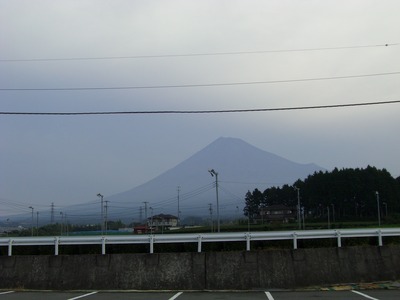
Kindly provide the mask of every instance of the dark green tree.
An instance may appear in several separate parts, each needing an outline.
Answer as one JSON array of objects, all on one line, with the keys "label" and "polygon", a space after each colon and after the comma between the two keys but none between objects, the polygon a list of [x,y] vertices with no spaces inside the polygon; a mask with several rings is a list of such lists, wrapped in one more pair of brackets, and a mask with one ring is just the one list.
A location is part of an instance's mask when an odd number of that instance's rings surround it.
[{"label": "dark green tree", "polygon": [[260,197],[257,188],[253,193],[247,192],[246,199],[245,215],[247,215],[247,211],[253,212],[262,207],[277,204],[282,204],[288,206],[297,206],[297,187],[300,191],[300,198],[301,206],[304,207],[309,217],[318,218],[325,218],[328,211],[338,220],[354,219],[361,218],[373,219],[377,217],[377,197],[376,192],[379,192],[380,208],[381,217],[387,217],[386,214],[391,215],[400,214],[400,177],[394,179],[386,169],[378,169],[374,167],[368,166],[364,169],[356,168],[339,169],[335,168],[331,172],[325,171],[316,172],[303,180],[298,180],[292,185],[285,185],[281,187],[271,187],[267,189],[262,193],[263,197]]},{"label": "dark green tree", "polygon": [[255,189],[252,194],[249,190],[246,194],[245,199],[245,206],[243,210],[244,211],[244,215],[250,219],[250,221],[252,221],[259,215],[260,209],[265,202],[263,193],[257,189]]}]

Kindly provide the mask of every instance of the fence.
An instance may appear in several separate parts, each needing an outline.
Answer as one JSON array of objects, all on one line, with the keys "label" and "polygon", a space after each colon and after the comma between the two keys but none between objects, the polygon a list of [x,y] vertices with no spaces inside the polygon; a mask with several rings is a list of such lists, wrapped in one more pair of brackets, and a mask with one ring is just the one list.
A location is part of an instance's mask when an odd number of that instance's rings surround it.
[{"label": "fence", "polygon": [[46,237],[14,237],[0,238],[0,247],[8,247],[8,256],[12,256],[12,250],[14,246],[41,246],[43,245],[54,246],[54,255],[59,255],[59,246],[66,245],[101,245],[103,255],[106,254],[106,245],[141,244],[148,244],[150,249],[150,253],[154,253],[154,244],[159,243],[197,243],[197,251],[202,252],[202,243],[219,242],[242,242],[246,243],[246,250],[250,251],[252,241],[293,240],[293,249],[297,249],[298,244],[298,240],[315,239],[337,239],[337,247],[341,247],[343,238],[377,237],[379,246],[383,246],[383,237],[396,236],[400,236],[400,228],[375,228],[373,229],[354,229],[332,230],[312,230],[260,232],[214,233],[184,234],[157,234],[145,235],[95,236],[86,236],[74,237],[68,236]]}]

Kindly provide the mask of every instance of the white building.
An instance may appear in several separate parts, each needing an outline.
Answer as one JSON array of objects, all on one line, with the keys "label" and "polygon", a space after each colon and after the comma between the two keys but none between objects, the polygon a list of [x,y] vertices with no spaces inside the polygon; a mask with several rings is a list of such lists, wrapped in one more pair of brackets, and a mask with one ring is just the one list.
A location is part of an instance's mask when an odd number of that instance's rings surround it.
[{"label": "white building", "polygon": [[159,228],[164,229],[168,229],[168,228],[177,226],[178,222],[178,218],[175,216],[168,214],[159,214],[151,217],[147,219],[148,226],[152,228],[159,229]]}]

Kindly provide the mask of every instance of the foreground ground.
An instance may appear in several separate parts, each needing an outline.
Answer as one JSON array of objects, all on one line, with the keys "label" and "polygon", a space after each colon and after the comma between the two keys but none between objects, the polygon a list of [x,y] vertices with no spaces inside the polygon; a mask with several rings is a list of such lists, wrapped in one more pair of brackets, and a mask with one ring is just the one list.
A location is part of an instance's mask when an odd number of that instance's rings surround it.
[{"label": "foreground ground", "polygon": [[339,285],[326,287],[309,287],[311,288],[295,291],[274,290],[246,291],[213,291],[191,292],[165,291],[167,292],[115,291],[40,291],[6,290],[0,291],[0,300],[4,300],[8,299],[12,300],[29,299],[33,300],[52,299],[74,300],[79,299],[95,300],[112,299],[121,300],[126,299],[149,300],[218,300],[252,299],[283,300],[297,299],[300,300],[313,299],[318,298],[322,300],[339,300],[343,299],[356,300],[368,299],[373,300],[396,300],[400,299],[400,282],[380,282],[378,283],[356,284]]}]

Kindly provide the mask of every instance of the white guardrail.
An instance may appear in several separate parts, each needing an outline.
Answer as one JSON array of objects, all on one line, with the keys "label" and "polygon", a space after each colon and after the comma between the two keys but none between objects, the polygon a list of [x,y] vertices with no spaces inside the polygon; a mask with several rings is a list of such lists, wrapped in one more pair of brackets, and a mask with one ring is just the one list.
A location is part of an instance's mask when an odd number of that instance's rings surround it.
[{"label": "white guardrail", "polygon": [[331,230],[309,230],[287,231],[238,232],[182,234],[127,235],[67,236],[45,237],[6,237],[0,238],[0,247],[4,246],[8,248],[8,256],[12,256],[12,248],[15,246],[39,246],[43,245],[54,246],[54,254],[58,256],[59,250],[59,246],[66,245],[101,245],[102,249],[102,254],[106,254],[106,245],[117,244],[150,244],[150,253],[154,253],[154,244],[159,243],[197,243],[197,251],[202,252],[202,243],[213,242],[246,242],[246,251],[250,251],[250,246],[253,241],[293,240],[293,249],[297,249],[297,241],[308,239],[337,239],[337,247],[341,247],[342,238],[377,237],[379,246],[383,246],[383,237],[396,236],[400,236],[400,228],[374,228],[372,229],[353,229]]}]

